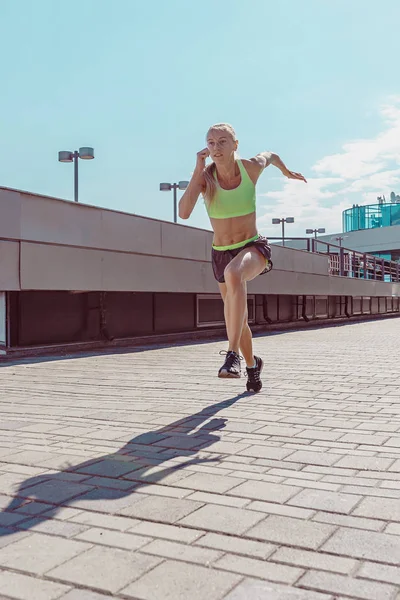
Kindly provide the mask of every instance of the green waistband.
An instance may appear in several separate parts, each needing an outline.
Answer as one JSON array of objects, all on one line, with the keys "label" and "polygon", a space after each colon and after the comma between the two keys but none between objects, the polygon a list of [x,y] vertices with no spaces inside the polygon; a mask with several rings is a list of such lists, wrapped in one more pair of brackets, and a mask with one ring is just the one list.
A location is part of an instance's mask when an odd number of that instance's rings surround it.
[{"label": "green waistband", "polygon": [[251,238],[237,243],[225,246],[216,246],[213,244],[212,248],[217,251],[222,251],[231,250],[243,247],[244,246],[250,242],[254,241],[259,237],[259,233]]}]

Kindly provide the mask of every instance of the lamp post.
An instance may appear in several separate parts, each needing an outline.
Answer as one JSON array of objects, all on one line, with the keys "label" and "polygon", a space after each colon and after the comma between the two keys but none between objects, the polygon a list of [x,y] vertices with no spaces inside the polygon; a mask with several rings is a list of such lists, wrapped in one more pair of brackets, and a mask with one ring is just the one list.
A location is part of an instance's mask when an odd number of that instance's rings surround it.
[{"label": "lamp post", "polygon": [[290,224],[295,222],[293,217],[289,217],[285,218],[273,218],[272,220],[272,224],[282,224],[282,246],[285,246],[285,223],[286,223]]},{"label": "lamp post", "polygon": [[89,147],[82,147],[77,151],[72,152],[70,151],[60,151],[58,154],[58,158],[59,162],[67,163],[68,162],[74,162],[74,201],[78,203],[78,158],[85,160],[89,160],[94,159],[94,152],[93,148]]},{"label": "lamp post", "polygon": [[349,236],[338,236],[333,238],[332,239],[332,240],[337,241],[339,243],[339,247],[343,246],[342,245],[342,241]]},{"label": "lamp post", "polygon": [[317,234],[321,234],[325,233],[325,228],[319,228],[317,229],[306,229],[306,234],[313,234],[315,235],[315,239],[317,239]]},{"label": "lamp post", "polygon": [[174,214],[174,223],[177,223],[177,189],[182,190],[186,190],[189,184],[189,181],[180,181],[177,183],[160,183],[160,191],[169,191],[173,190]]}]

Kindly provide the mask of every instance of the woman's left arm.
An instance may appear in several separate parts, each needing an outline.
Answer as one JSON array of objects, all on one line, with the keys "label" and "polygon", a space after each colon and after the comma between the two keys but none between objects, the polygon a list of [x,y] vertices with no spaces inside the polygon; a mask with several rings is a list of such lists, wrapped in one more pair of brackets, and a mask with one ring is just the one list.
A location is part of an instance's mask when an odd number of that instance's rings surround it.
[{"label": "woman's left arm", "polygon": [[261,168],[260,174],[262,170],[263,170],[271,164],[276,167],[281,171],[284,176],[290,179],[294,179],[301,180],[307,183],[305,178],[302,174],[295,172],[289,170],[279,156],[275,153],[268,151],[259,153],[259,154],[249,161]]}]

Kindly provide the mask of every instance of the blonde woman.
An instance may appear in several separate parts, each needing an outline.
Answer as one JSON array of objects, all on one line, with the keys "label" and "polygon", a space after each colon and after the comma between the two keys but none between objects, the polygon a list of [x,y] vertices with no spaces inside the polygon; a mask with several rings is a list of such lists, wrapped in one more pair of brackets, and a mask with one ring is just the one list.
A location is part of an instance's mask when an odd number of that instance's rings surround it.
[{"label": "blonde woman", "polygon": [[[253,354],[252,334],[247,321],[247,282],[271,270],[271,250],[267,239],[258,234],[256,223],[256,183],[263,170],[271,164],[277,167],[286,177],[307,182],[302,174],[289,171],[278,155],[271,152],[263,152],[249,160],[238,160],[235,155],[238,148],[238,142],[234,129],[227,123],[212,125],[207,134],[207,146],[197,154],[196,166],[189,185],[179,203],[179,216],[183,219],[189,218],[201,193],[204,198],[206,207],[214,233],[214,239],[212,249],[212,266],[224,303],[224,313],[229,345],[224,362],[217,375],[223,378],[239,378],[241,374],[241,362],[240,351],[246,363],[247,380],[247,390],[257,392],[262,388],[261,375],[263,360]],[[206,160],[210,156],[213,163],[206,166]]]}]

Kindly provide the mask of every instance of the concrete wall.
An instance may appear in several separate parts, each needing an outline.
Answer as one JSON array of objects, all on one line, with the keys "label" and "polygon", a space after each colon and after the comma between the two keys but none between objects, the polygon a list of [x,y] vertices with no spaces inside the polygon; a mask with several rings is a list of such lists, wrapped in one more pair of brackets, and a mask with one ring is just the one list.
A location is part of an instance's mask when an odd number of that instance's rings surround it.
[{"label": "concrete wall", "polygon": [[[171,223],[8,189],[0,188],[0,290],[33,290],[122,291],[213,293],[219,291],[211,270],[210,255],[213,233],[184,225]],[[274,270],[269,274],[258,278],[249,284],[249,292],[263,294],[286,294],[380,296],[400,295],[400,285],[371,281],[354,280],[328,276],[328,257],[275,246],[273,252]]]}]

